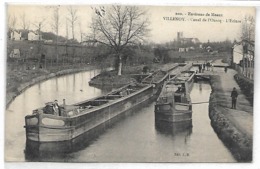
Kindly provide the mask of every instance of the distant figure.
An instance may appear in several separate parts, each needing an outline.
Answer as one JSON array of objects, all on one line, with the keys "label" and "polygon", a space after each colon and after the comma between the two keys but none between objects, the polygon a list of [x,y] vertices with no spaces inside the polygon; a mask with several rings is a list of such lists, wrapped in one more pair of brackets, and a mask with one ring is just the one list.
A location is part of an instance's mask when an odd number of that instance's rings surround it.
[{"label": "distant figure", "polygon": [[232,107],[232,109],[236,109],[236,103],[238,95],[238,93],[235,87],[234,86],[232,93],[231,91],[232,105],[231,109]]},{"label": "distant figure", "polygon": [[225,73],[227,73],[227,69],[228,71],[227,65],[224,69]]},{"label": "distant figure", "polygon": [[201,73],[202,67],[201,63],[200,65],[199,63],[199,73]]},{"label": "distant figure", "polygon": [[149,73],[150,69],[148,66],[144,66],[142,71],[143,73],[144,74],[145,74]]},{"label": "distant figure", "polygon": [[204,63],[202,67],[202,74],[204,72],[206,68],[206,64]]},{"label": "distant figure", "polygon": [[58,104],[58,102],[56,99],[53,104],[53,106],[54,114],[57,115],[61,116],[61,113],[60,108]]},{"label": "distant figure", "polygon": [[206,65],[207,66],[207,70],[209,70],[210,66],[210,62],[207,62]]},{"label": "distant figure", "polygon": [[215,65],[211,64],[211,69],[212,73],[214,70],[214,66]]}]

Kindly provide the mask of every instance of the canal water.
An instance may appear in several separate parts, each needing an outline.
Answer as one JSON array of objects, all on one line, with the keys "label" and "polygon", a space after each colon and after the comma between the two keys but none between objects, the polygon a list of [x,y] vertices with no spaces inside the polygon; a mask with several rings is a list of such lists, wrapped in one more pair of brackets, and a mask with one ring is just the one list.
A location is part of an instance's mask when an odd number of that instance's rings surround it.
[{"label": "canal water", "polygon": [[[5,138],[5,155],[7,161],[48,161],[71,162],[236,162],[229,151],[219,139],[212,128],[210,122],[208,115],[208,103],[193,105],[193,127],[187,130],[176,132],[170,131],[163,131],[155,127],[154,110],[154,102],[137,111],[132,113],[114,124],[104,131],[100,135],[90,142],[82,144],[73,152],[60,155],[47,155],[36,158],[29,158],[25,151],[26,143],[24,124],[24,116],[30,114],[33,109],[43,106],[43,103],[56,99],[60,101],[65,98],[67,104],[71,104],[109,92],[106,90],[101,90],[88,85],[88,81],[100,72],[96,70],[54,78],[33,86],[17,97],[10,105],[6,111]],[[192,102],[208,102],[211,90],[210,84],[205,83],[195,83],[191,92],[191,96]]]}]

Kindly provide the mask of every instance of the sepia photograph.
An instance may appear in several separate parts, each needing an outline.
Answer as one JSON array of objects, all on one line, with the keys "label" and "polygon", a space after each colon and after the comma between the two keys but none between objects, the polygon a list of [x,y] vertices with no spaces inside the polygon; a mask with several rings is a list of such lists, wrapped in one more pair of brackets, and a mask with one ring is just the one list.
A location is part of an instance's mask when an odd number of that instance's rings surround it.
[{"label": "sepia photograph", "polygon": [[103,163],[252,163],[254,158],[253,148],[254,128],[254,111],[255,45],[256,8],[252,6],[198,6],[103,4],[40,4],[6,3],[5,45],[5,76],[4,149],[5,162]]}]

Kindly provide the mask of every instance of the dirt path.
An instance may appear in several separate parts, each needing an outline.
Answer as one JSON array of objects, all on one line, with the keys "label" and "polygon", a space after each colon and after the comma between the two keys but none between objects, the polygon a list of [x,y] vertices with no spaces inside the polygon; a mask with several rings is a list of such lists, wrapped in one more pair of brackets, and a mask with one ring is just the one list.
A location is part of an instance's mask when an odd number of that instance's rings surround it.
[{"label": "dirt path", "polygon": [[[209,108],[209,116],[211,120],[211,124],[218,136],[229,149],[238,162],[251,162],[253,157],[253,152],[252,154],[253,146],[253,108],[250,103],[246,97],[242,92],[234,77],[237,72],[232,69],[228,69],[227,73],[225,73],[223,67],[214,69],[213,73],[205,72],[208,74],[212,75],[210,79],[211,84],[212,88],[212,92],[210,97]],[[236,87],[239,95],[238,96],[236,109],[231,109],[231,92],[233,89],[233,87]]]},{"label": "dirt path", "polygon": [[[220,72],[218,73],[220,77],[222,88],[224,92],[222,97],[225,102],[221,102],[220,106],[221,105],[223,109],[223,111],[226,116],[233,124],[237,129],[250,138],[252,138],[253,134],[253,108],[250,104],[245,95],[241,92],[240,88],[236,82],[234,78],[234,76],[237,72],[236,71],[232,69],[228,69],[228,73]],[[237,108],[235,109],[231,109],[231,97],[230,97],[233,87],[235,87],[239,93],[237,101]]]}]

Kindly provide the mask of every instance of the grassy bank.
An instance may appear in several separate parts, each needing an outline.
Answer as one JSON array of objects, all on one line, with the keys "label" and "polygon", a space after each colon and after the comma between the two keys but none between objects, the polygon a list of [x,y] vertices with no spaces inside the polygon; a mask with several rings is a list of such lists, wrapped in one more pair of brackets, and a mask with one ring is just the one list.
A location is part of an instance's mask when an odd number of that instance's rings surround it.
[{"label": "grassy bank", "polygon": [[210,80],[212,88],[212,92],[210,96],[209,105],[209,118],[210,116],[212,126],[219,137],[229,149],[237,160],[240,162],[251,162],[252,160],[252,149],[253,143],[252,138],[247,135],[247,134],[242,132],[237,128],[235,124],[231,122],[227,116],[228,109],[230,104],[228,100],[227,99],[228,95],[223,91],[220,78],[219,76],[211,76],[211,80]]}]

